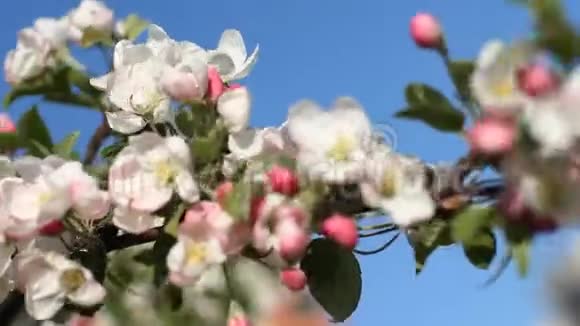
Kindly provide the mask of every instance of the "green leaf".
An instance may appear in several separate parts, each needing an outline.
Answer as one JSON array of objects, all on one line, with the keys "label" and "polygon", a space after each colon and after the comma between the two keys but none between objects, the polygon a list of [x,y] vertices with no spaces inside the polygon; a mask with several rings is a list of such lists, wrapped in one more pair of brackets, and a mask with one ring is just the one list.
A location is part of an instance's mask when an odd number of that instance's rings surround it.
[{"label": "green leaf", "polygon": [[100,152],[101,157],[107,160],[109,160],[115,157],[127,144],[127,142],[123,140],[121,140],[103,148]]},{"label": "green leaf", "polygon": [[449,104],[449,102],[445,96],[440,92],[434,88],[426,84],[418,83],[411,83],[406,87],[405,91],[405,95],[407,102],[410,106],[427,104],[428,105],[432,105]]},{"label": "green leaf", "polygon": [[451,236],[450,224],[445,220],[436,218],[426,223],[422,224],[416,227],[409,235],[409,240],[414,250],[414,253],[416,265],[415,271],[417,275],[420,274],[424,267],[429,256],[440,246],[445,246],[452,245],[454,242]]},{"label": "green leaf", "polygon": [[127,17],[123,23],[123,27],[125,31],[125,35],[127,39],[132,40],[136,39],[150,24],[149,22],[141,18],[138,15],[132,14]]},{"label": "green leaf", "polygon": [[577,57],[580,56],[580,40],[577,36],[574,26],[568,20],[565,14],[565,10],[560,0],[532,0],[527,4],[535,17],[536,27],[536,42],[542,49],[546,49],[550,51],[565,64],[572,64]]},{"label": "green leaf", "polygon": [[471,101],[472,96],[471,95],[470,85],[471,81],[471,76],[475,69],[475,65],[473,61],[461,60],[457,60],[455,61],[451,61],[448,68],[451,75],[452,80],[458,92],[461,99],[465,101]]},{"label": "green leaf", "polygon": [[347,250],[327,239],[315,239],[311,243],[307,252],[301,263],[301,267],[307,275],[309,288],[312,295],[331,316],[337,322],[342,322],[349,318],[356,308],[360,299],[362,287],[361,270],[358,262],[352,252]]},{"label": "green leaf", "polygon": [[14,133],[0,133],[0,149],[3,150],[9,150],[14,149],[19,147],[22,143],[17,133],[13,132]]},{"label": "green leaf", "polygon": [[168,270],[166,262],[167,256],[169,252],[172,247],[176,242],[176,238],[168,233],[161,232],[155,243],[153,247],[153,254],[155,263],[154,268],[154,283],[158,286],[162,284],[165,280],[168,273]]},{"label": "green leaf", "polygon": [[3,100],[3,106],[6,108],[10,106],[15,100],[21,97],[29,95],[36,95],[45,93],[51,89],[51,85],[47,81],[47,76],[41,76],[36,78],[24,81],[17,85],[13,86],[11,90],[6,94]]},{"label": "green leaf", "polygon": [[96,44],[102,44],[108,46],[113,46],[114,42],[113,43],[112,33],[90,27],[88,27],[83,30],[83,35],[80,44],[83,47],[90,47]]},{"label": "green leaf", "polygon": [[519,276],[523,278],[527,275],[529,266],[529,262],[530,240],[525,240],[520,242],[510,244],[511,253],[514,260],[516,264]]},{"label": "green leaf", "polygon": [[18,122],[17,129],[21,138],[28,148],[29,154],[40,156],[44,154],[33,144],[35,142],[48,149],[53,148],[52,140],[48,129],[38,111],[37,107],[34,106],[23,114]]},{"label": "green leaf", "polygon": [[476,235],[481,230],[490,226],[494,221],[496,214],[496,210],[492,207],[483,207],[474,205],[467,207],[454,216],[451,225],[451,232],[454,240],[460,242],[468,241]]},{"label": "green leaf", "polygon": [[417,120],[421,121],[435,129],[446,132],[458,132],[462,130],[465,118],[463,113],[457,110],[448,104],[446,105],[432,106],[424,104],[419,105],[410,106],[396,113],[395,116],[401,118],[412,120]]},{"label": "green leaf", "polygon": [[475,234],[470,239],[463,241],[463,249],[466,256],[475,267],[482,269],[487,269],[490,265],[496,254],[496,240],[492,230],[482,230]]},{"label": "green leaf", "polygon": [[52,153],[49,148],[41,144],[35,140],[30,140],[30,145],[31,150],[29,150],[29,154],[34,153],[33,155],[43,158],[52,155]]},{"label": "green leaf", "polygon": [[58,143],[53,146],[53,150],[54,154],[66,159],[72,159],[73,150],[77,142],[80,135],[80,131],[74,131],[65,137],[62,141]]}]

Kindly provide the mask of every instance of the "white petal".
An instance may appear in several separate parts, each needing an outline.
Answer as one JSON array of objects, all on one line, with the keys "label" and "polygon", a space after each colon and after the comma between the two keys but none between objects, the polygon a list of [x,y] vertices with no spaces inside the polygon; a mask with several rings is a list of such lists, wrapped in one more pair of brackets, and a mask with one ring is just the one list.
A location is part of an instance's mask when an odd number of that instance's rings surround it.
[{"label": "white petal", "polygon": [[238,69],[233,79],[236,80],[242,79],[248,76],[251,71],[257,62],[258,58],[259,48],[259,46],[256,46],[256,47],[252,53],[243,64]]},{"label": "white petal", "polygon": [[150,58],[153,54],[150,49],[145,45],[135,45],[130,42],[126,40],[122,40],[115,45],[114,54],[114,66],[115,70],[125,66],[131,65],[143,62]]},{"label": "white petal", "polygon": [[240,88],[228,91],[223,94],[218,98],[217,109],[224,120],[226,125],[231,132],[238,132],[244,129],[247,125],[249,121],[250,108],[251,104],[251,98],[249,92],[244,86]]},{"label": "white petal", "polygon": [[24,156],[14,161],[13,165],[17,173],[25,180],[29,182],[33,181],[41,174],[43,161],[40,158],[32,156]]},{"label": "white petal", "polygon": [[164,206],[171,199],[173,192],[171,185],[160,185],[155,175],[151,173],[139,173],[133,181],[132,186],[132,196],[133,200],[130,207],[135,210],[142,211],[152,212],[157,210]]},{"label": "white petal", "polygon": [[171,152],[173,156],[172,158],[178,160],[182,166],[187,167],[191,167],[191,153],[189,148],[186,142],[180,137],[172,136],[165,138],[165,144]]},{"label": "white petal", "polygon": [[175,179],[176,190],[181,199],[189,203],[192,203],[198,201],[200,197],[200,194],[198,186],[193,177],[188,171],[183,171],[177,175]]},{"label": "white petal", "polygon": [[371,124],[360,104],[352,98],[348,97],[342,97],[337,99],[331,112],[332,115],[339,126],[336,128],[354,134],[355,138],[363,142],[359,145],[369,144],[371,140]]},{"label": "white petal", "polygon": [[15,252],[15,247],[11,245],[4,244],[0,244],[0,277],[1,277],[5,274],[12,262],[12,256]]},{"label": "white petal", "polygon": [[163,137],[161,137],[158,133],[148,131],[129,137],[129,145],[135,148],[138,152],[142,153],[150,150],[158,146],[163,145],[164,141]]},{"label": "white petal", "polygon": [[414,224],[426,221],[431,219],[435,212],[435,205],[433,200],[427,192],[421,192],[419,193],[398,195],[392,199],[385,200],[383,204],[384,209],[388,211],[395,224],[401,227],[405,228]]},{"label": "white petal", "polygon": [[207,61],[208,59],[208,65],[214,66],[224,81],[228,81],[229,77],[234,75],[236,71],[235,65],[232,59],[228,54],[218,51],[209,51]]},{"label": "white petal", "polygon": [[228,140],[228,147],[236,159],[243,160],[247,160],[261,154],[264,148],[264,142],[259,131],[255,129],[247,129],[239,132],[230,134]]},{"label": "white petal", "polygon": [[99,90],[106,90],[112,77],[112,73],[109,73],[99,77],[91,78],[89,81],[91,86],[92,86]]},{"label": "white petal", "polygon": [[31,316],[37,320],[44,320],[52,318],[62,307],[65,301],[65,296],[60,286],[59,273],[53,270],[49,270],[42,274],[37,278],[30,281],[26,287],[25,298],[26,310]]},{"label": "white petal", "polygon": [[179,272],[185,260],[185,245],[184,241],[179,241],[179,239],[173,246],[168,253],[166,260],[168,269],[173,272]]},{"label": "white petal", "polygon": [[74,303],[83,306],[92,306],[102,302],[106,294],[104,287],[100,284],[92,279],[90,279],[80,288],[76,291],[68,295],[68,298]]},{"label": "white petal", "polygon": [[158,218],[155,217],[148,213],[141,212],[135,211],[130,211],[125,209],[119,208],[114,209],[113,221],[114,225],[125,231],[129,233],[138,234],[159,226],[158,223]]},{"label": "white petal", "polygon": [[490,66],[495,62],[497,58],[505,49],[505,45],[502,41],[498,40],[491,40],[484,44],[477,59],[477,63],[478,67],[484,69]]},{"label": "white petal", "polygon": [[146,124],[145,120],[139,116],[125,111],[119,111],[115,112],[105,112],[107,120],[111,129],[124,134],[131,134],[136,132],[144,128]]},{"label": "white petal", "polygon": [[223,32],[219,41],[218,46],[218,51],[228,54],[233,61],[235,68],[241,67],[245,60],[246,60],[247,54],[244,42],[241,33],[237,30],[232,29],[228,29]]}]

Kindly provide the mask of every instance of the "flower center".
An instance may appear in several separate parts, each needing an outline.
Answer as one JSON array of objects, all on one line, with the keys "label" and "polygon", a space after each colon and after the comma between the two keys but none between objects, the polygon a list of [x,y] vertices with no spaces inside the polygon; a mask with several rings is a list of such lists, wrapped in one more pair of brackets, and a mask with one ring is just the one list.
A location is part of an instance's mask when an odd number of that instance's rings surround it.
[{"label": "flower center", "polygon": [[144,92],[142,99],[144,100],[142,102],[138,100],[134,102],[134,94],[130,96],[130,102],[131,106],[135,112],[141,115],[150,115],[155,108],[158,107],[161,102],[164,98],[162,94],[155,90],[151,90]]},{"label": "flower center", "polygon": [[510,78],[505,78],[500,81],[492,85],[491,89],[492,89],[493,94],[499,97],[506,97],[510,95],[514,92],[514,84],[512,79]]},{"label": "flower center", "polygon": [[166,186],[172,183],[177,175],[177,170],[173,164],[168,160],[163,160],[156,163],[154,167],[154,172],[160,184]]},{"label": "flower center", "polygon": [[395,172],[389,169],[385,171],[382,181],[381,186],[381,194],[386,197],[389,198],[393,197],[396,193],[396,174]]},{"label": "flower center", "polygon": [[62,285],[68,293],[74,292],[80,288],[85,284],[87,280],[82,270],[77,268],[71,268],[73,269],[68,269],[62,272],[61,276],[60,281]]},{"label": "flower center", "polygon": [[327,156],[337,161],[346,161],[350,153],[355,147],[355,143],[352,137],[348,137],[341,134],[337,139],[333,147],[328,151]]},{"label": "flower center", "polygon": [[37,199],[38,203],[40,206],[44,205],[50,201],[54,198],[54,195],[52,193],[48,192],[44,192],[39,194]]},{"label": "flower center", "polygon": [[188,246],[186,250],[186,258],[187,264],[196,264],[201,262],[205,260],[207,256],[207,248],[206,244],[202,243],[196,243]]}]

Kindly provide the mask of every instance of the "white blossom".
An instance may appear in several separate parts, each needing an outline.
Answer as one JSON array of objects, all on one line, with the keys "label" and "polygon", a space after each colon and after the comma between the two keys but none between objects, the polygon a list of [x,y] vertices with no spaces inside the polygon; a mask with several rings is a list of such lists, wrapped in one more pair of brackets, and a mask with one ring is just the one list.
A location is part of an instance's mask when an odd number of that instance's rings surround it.
[{"label": "white blossom", "polygon": [[145,132],[136,136],[130,137],[129,143],[118,155],[112,165],[109,174],[109,191],[111,199],[117,206],[113,220],[116,225],[128,232],[140,233],[144,229],[154,227],[156,220],[151,214],[165,205],[171,198],[174,191],[184,200],[191,203],[199,200],[199,190],[192,174],[192,161],[189,149],[184,140],[175,136],[164,138],[155,133]]},{"label": "white blossom", "polygon": [[527,99],[525,95],[518,87],[517,74],[518,70],[528,63],[532,58],[534,54],[530,44],[526,43],[518,43],[514,45],[507,45],[500,41],[494,40],[485,44],[480,53],[476,64],[476,68],[472,76],[471,87],[476,98],[483,107],[498,110],[510,111],[518,110],[525,104]]},{"label": "white blossom", "polygon": [[249,121],[251,104],[251,97],[248,91],[245,87],[239,87],[241,88],[232,89],[225,92],[217,99],[217,110],[229,131],[233,133],[243,131],[247,126]]},{"label": "white blossom", "polygon": [[337,100],[332,111],[322,111],[319,106],[310,101],[304,100],[294,105],[290,110],[287,125],[289,140],[296,145],[298,166],[307,172],[308,177],[333,183],[353,182],[360,179],[364,171],[364,162],[372,145],[372,133],[370,123],[364,111],[356,101],[346,96]]},{"label": "white blossom", "polygon": [[18,42],[16,48],[8,52],[4,62],[4,71],[7,82],[14,85],[31,78],[36,77],[42,73],[51,63],[49,55],[51,50],[51,44],[37,31],[32,28],[25,28],[18,33]]},{"label": "white blossom", "polygon": [[401,156],[388,152],[376,152],[368,162],[365,178],[360,184],[362,196],[367,205],[381,209],[389,214],[395,224],[403,228],[431,219],[434,215],[436,206],[426,186],[426,178],[424,168],[421,162],[415,159]]},{"label": "white blossom", "polygon": [[107,32],[112,32],[114,25],[114,15],[111,9],[108,8],[103,2],[95,0],[82,0],[78,7],[69,12],[68,16],[71,26],[71,36],[75,41],[79,41],[82,39],[83,31],[88,28],[91,28],[98,31]]},{"label": "white blossom", "polygon": [[89,307],[99,303],[105,298],[105,289],[94,278],[89,270],[57,253],[50,252],[31,251],[18,256],[16,261],[18,272],[18,284],[25,294],[25,303],[27,312],[37,320],[46,320],[52,318],[64,305],[68,301],[81,306]]}]

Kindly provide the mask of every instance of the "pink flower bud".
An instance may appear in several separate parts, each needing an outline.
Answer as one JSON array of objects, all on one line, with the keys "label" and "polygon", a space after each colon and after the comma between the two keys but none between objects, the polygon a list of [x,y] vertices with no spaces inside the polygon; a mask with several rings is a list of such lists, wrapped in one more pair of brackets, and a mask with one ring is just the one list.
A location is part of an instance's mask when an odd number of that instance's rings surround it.
[{"label": "pink flower bud", "polygon": [[346,248],[350,250],[354,249],[358,241],[358,233],[356,224],[353,218],[338,214],[335,214],[326,219],[323,223],[321,232],[327,237],[333,240],[337,243]]},{"label": "pink flower bud", "polygon": [[270,188],[273,192],[277,192],[283,194],[287,196],[293,196],[298,192],[299,188],[299,181],[297,176],[288,168],[276,165],[271,168],[267,175],[268,180]]},{"label": "pink flower bud", "polygon": [[65,228],[63,222],[60,220],[53,220],[47,223],[46,223],[39,228],[38,232],[40,235],[47,236],[54,236],[58,235],[63,232]]},{"label": "pink flower bud", "polygon": [[279,252],[281,257],[286,260],[292,262],[300,259],[303,255],[309,243],[309,238],[305,230],[300,227],[293,219],[286,219],[285,220],[279,221],[276,226],[276,233],[279,237]]},{"label": "pink flower bud", "polygon": [[234,186],[232,182],[227,181],[222,183],[216,188],[215,193],[216,200],[219,204],[223,206],[225,202],[226,197],[233,191]]},{"label": "pink flower bud", "polygon": [[215,67],[209,66],[208,69],[208,87],[206,97],[215,102],[219,96],[225,91],[225,86],[223,82],[219,73]]},{"label": "pink flower bud", "polygon": [[228,322],[227,326],[251,326],[252,324],[251,322],[247,317],[243,316],[235,316],[237,317],[230,318]]},{"label": "pink flower bud", "polygon": [[515,123],[511,120],[492,116],[488,116],[477,121],[471,129],[467,133],[467,139],[471,146],[471,150],[475,153],[494,155],[504,154],[510,151],[513,147],[516,136],[516,132]]},{"label": "pink flower bud", "polygon": [[426,13],[418,13],[411,19],[410,26],[410,32],[413,39],[417,45],[423,48],[434,48],[438,47],[441,43],[442,37],[442,33],[440,25],[436,18],[430,14]]},{"label": "pink flower bud", "polygon": [[206,81],[197,80],[199,79],[192,73],[179,71],[174,69],[166,72],[161,79],[161,84],[165,92],[174,99],[180,101],[189,101],[199,99],[203,97],[205,91],[205,87],[201,87],[201,83]]},{"label": "pink flower bud", "polygon": [[559,87],[559,78],[548,68],[543,65],[536,64],[534,65],[530,65],[519,70],[517,74],[517,77],[520,89],[530,96],[533,97],[545,95],[554,91]]},{"label": "pink flower bud", "polygon": [[289,269],[281,270],[280,277],[282,284],[286,286],[289,290],[294,291],[300,291],[304,289],[307,283],[307,278],[305,272],[298,268],[287,268]]},{"label": "pink flower bud", "polygon": [[10,117],[6,114],[0,114],[0,133],[12,133],[16,132],[16,127],[14,123]]}]

